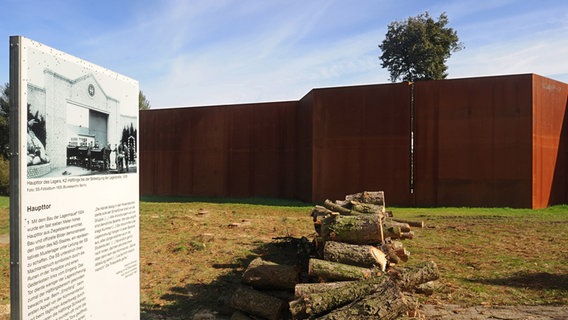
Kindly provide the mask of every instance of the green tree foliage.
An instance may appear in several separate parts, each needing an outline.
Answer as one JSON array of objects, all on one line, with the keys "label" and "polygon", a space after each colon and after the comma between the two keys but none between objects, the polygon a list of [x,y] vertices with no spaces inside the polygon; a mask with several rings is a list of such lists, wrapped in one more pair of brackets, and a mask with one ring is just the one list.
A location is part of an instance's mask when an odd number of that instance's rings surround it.
[{"label": "green tree foliage", "polygon": [[4,196],[8,195],[9,187],[9,114],[10,110],[9,99],[9,90],[10,92],[9,83],[4,86],[0,86],[0,195]]},{"label": "green tree foliage", "polygon": [[10,92],[9,83],[4,86],[0,86],[0,154],[4,159],[8,159],[9,149],[9,115],[10,111],[9,102],[9,90]]},{"label": "green tree foliage", "polygon": [[382,51],[380,58],[382,62],[381,66],[389,70],[391,82],[395,82],[399,79],[403,81],[432,80],[443,79],[447,77],[447,69],[446,62],[453,52],[457,52],[465,47],[459,41],[457,33],[454,29],[447,27],[448,19],[446,13],[442,13],[436,21],[426,12],[414,17],[410,17],[402,21],[391,22],[388,26],[385,38],[379,47]]},{"label": "green tree foliage", "polygon": [[139,94],[139,110],[148,110],[152,107],[151,106],[149,101],[140,89]]}]

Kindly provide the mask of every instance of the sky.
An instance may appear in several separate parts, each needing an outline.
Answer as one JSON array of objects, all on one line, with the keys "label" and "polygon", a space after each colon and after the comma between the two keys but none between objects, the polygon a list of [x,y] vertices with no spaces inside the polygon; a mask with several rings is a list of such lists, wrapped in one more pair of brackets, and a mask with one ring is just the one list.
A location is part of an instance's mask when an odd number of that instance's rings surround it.
[{"label": "sky", "polygon": [[435,0],[431,1],[391,0],[161,0],[1,0],[0,37],[5,49],[0,51],[0,86],[9,80],[9,36],[23,36],[139,81],[140,88],[150,102],[151,109],[298,100],[315,88],[390,83],[388,70],[381,67],[379,44],[384,40],[388,24],[428,11],[434,19],[445,12],[449,19],[448,27],[454,28],[465,48],[452,54],[447,62],[449,79],[498,75],[532,73],[568,83],[568,1],[564,0]]}]

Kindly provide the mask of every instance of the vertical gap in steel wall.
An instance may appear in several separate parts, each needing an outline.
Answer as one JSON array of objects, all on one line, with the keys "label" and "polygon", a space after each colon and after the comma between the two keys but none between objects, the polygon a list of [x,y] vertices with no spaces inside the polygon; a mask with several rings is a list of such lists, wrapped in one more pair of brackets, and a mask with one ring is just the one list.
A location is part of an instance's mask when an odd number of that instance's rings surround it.
[{"label": "vertical gap in steel wall", "polygon": [[414,194],[414,130],[414,112],[415,114],[414,105],[414,83],[409,81],[410,89],[410,156],[410,182],[409,180],[410,186],[410,194]]}]

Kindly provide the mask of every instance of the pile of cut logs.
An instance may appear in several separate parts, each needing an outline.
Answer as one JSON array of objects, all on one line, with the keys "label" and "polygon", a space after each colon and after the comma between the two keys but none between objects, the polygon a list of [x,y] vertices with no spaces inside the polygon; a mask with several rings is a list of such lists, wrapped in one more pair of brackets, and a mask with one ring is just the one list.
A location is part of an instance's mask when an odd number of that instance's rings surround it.
[{"label": "pile of cut logs", "polygon": [[409,253],[399,240],[412,239],[414,235],[411,226],[423,227],[423,223],[396,219],[391,213],[385,210],[384,191],[366,192],[347,195],[344,200],[332,201],[326,200],[322,206],[315,206],[311,212],[317,234],[311,242],[305,238],[295,239],[298,246],[298,263],[294,265],[283,265],[257,258],[251,262],[242,277],[242,285],[232,294],[231,307],[235,310],[230,319],[396,319],[417,308],[411,293],[420,285],[438,279],[438,268],[434,262],[426,262],[410,268],[401,268],[399,263],[408,261]]}]

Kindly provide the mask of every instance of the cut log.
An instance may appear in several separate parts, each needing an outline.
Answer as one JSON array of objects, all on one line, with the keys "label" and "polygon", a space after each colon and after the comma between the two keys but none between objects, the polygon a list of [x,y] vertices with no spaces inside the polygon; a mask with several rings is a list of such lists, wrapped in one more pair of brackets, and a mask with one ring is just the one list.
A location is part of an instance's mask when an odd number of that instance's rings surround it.
[{"label": "cut log", "polygon": [[383,206],[385,206],[385,201],[384,192],[382,191],[362,191],[364,192],[354,194],[346,195],[345,199],[346,201],[350,201],[354,200],[359,202],[362,203],[368,203]]},{"label": "cut log", "polygon": [[[378,215],[340,216],[336,217],[327,217],[322,220],[320,234],[324,240],[343,242],[353,244],[374,244],[381,243],[381,239],[379,219]],[[398,226],[383,228],[384,238],[399,239],[404,235]]]},{"label": "cut log", "polygon": [[322,206],[316,205],[312,210],[310,216],[312,216],[314,222],[316,222],[327,216],[332,214],[333,211],[330,210]]},{"label": "cut log", "polygon": [[353,301],[361,298],[377,291],[381,291],[382,285],[392,286],[396,286],[387,276],[380,276],[369,279],[360,281],[356,281],[351,284],[332,289],[325,292],[309,294],[289,303],[291,313],[294,319],[303,319],[321,315],[334,309],[345,305]]},{"label": "cut log", "polygon": [[365,268],[334,262],[333,262],[313,258],[309,260],[309,268],[308,272],[310,276],[314,276],[326,281],[340,281],[357,280],[369,278],[373,275],[372,270]]},{"label": "cut log", "polygon": [[393,219],[385,219],[387,220],[383,220],[383,225],[385,228],[396,227],[400,228],[401,232],[410,232],[411,230],[410,225],[406,223],[397,222],[392,220]]},{"label": "cut log", "polygon": [[231,305],[234,309],[242,311],[249,314],[273,320],[283,319],[286,315],[286,303],[282,300],[263,293],[248,287],[240,286],[234,293],[231,299]]},{"label": "cut log", "polygon": [[410,254],[410,252],[405,248],[404,247],[403,243],[399,241],[393,241],[389,244],[386,245],[390,245],[395,252],[396,254],[402,261],[407,262],[409,258]]},{"label": "cut log", "polygon": [[[362,299],[369,295],[373,295],[373,299],[381,299],[379,295],[390,296],[383,303],[393,303],[401,296],[388,288],[396,288],[402,286],[418,285],[425,282],[437,279],[438,275],[437,266],[432,261],[423,265],[412,268],[399,269],[397,273],[386,275],[382,273],[376,276],[371,278],[353,282],[353,283],[323,292],[310,294],[303,296],[289,303],[291,313],[294,319],[303,319],[309,317],[320,316],[332,310],[346,305],[356,300]],[[371,313],[370,318],[380,319],[376,315]],[[333,319],[351,319],[338,317]],[[397,299],[392,299],[393,294]],[[377,304],[372,308],[378,308]],[[353,318],[356,319],[366,319],[364,318]],[[369,307],[373,304],[367,304]],[[391,277],[395,279],[394,282]]]},{"label": "cut log", "polygon": [[362,267],[369,268],[377,266],[383,271],[385,270],[387,261],[384,253],[377,248],[369,245],[354,245],[340,242],[330,241],[326,241],[324,248],[324,259],[330,261]]},{"label": "cut log", "polygon": [[242,283],[252,286],[257,289],[281,289],[293,291],[296,284],[298,283],[299,273],[295,266],[283,265],[268,261],[266,261],[261,258],[255,258],[249,265],[243,274],[242,279]]},{"label": "cut log", "polygon": [[385,254],[390,264],[396,264],[400,263],[400,259],[397,254],[395,250],[388,244],[382,244],[380,248]]},{"label": "cut log", "polygon": [[412,227],[424,228],[424,221],[415,221],[403,219],[396,218],[392,217],[391,220],[403,223],[405,223],[411,226]]},{"label": "cut log", "polygon": [[408,304],[397,285],[384,285],[378,291],[364,297],[360,300],[350,304],[334,310],[322,317],[316,319],[333,320],[362,320],[371,319],[392,320],[400,318],[409,308]]},{"label": "cut log", "polygon": [[363,203],[356,201],[350,201],[350,209],[358,212],[371,214],[375,214],[379,212],[384,214],[385,210],[384,206],[368,203]]},{"label": "cut log", "polygon": [[330,210],[330,211],[337,212],[342,215],[354,216],[361,215],[367,215],[367,213],[364,213],[353,210],[350,209],[334,203],[328,199],[324,201],[324,207]]},{"label": "cut log", "polygon": [[310,294],[326,292],[330,290],[348,285],[354,283],[354,281],[337,281],[339,282],[315,283],[300,283],[296,285],[294,295],[295,299],[297,299]]},{"label": "cut log", "polygon": [[439,279],[439,271],[437,266],[435,262],[431,261],[422,263],[412,267],[400,268],[393,268],[389,269],[389,275],[397,284],[404,291],[413,289],[415,287],[421,284]]}]

